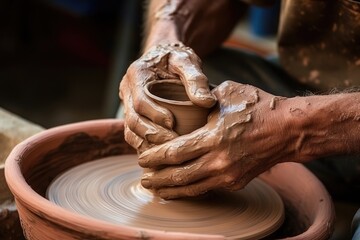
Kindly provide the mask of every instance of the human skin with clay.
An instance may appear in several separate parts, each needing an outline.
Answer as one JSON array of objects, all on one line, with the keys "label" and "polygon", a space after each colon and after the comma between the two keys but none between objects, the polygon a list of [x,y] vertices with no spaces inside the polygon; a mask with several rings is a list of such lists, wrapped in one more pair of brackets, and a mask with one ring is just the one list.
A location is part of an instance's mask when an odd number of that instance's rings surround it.
[{"label": "human skin with clay", "polygon": [[[142,56],[130,66],[120,85],[120,97],[123,101],[125,112],[125,140],[139,151],[139,166],[150,169],[141,180],[143,187],[151,189],[163,198],[168,199],[199,195],[211,190],[218,189],[237,190],[243,188],[249,181],[278,163],[290,161],[297,162],[311,161],[323,156],[356,153],[360,152],[358,131],[360,116],[360,93],[353,93],[287,98],[273,95],[252,86],[226,81],[210,92],[207,79],[201,70],[201,60],[195,52],[201,57],[216,48],[227,37],[239,16],[239,10],[233,5],[238,1],[207,1],[203,0],[193,1],[151,1],[147,17],[147,35]],[[205,126],[187,135],[179,136],[172,130],[174,119],[170,112],[151,101],[144,93],[144,87],[147,82],[168,78],[180,78],[184,85],[190,100],[195,104],[213,109]],[[217,36],[207,38],[204,44],[204,36]]]},{"label": "human skin with clay", "polygon": [[139,163],[141,167],[154,169],[163,168],[145,174],[142,179],[143,186],[155,190],[162,198],[169,199],[199,195],[215,189],[238,190],[244,187],[251,180],[277,163],[290,161],[302,163],[330,155],[336,155],[360,152],[359,142],[360,118],[360,94],[356,93],[288,98],[275,96],[249,85],[244,85],[227,80],[212,91],[218,100],[218,104],[208,118],[208,123],[203,127],[189,134],[178,137],[161,145],[152,148],[142,153],[139,158]]},{"label": "human skin with clay", "polygon": [[[121,82],[120,87],[120,97],[124,103],[125,123],[125,139],[141,153],[152,146],[165,142],[177,136],[175,132],[171,130],[174,125],[173,115],[166,109],[152,102],[144,93],[144,86],[150,81],[155,81],[160,79],[179,78],[184,85],[190,100],[199,106],[211,108],[215,103],[216,99],[209,89],[208,79],[201,70],[201,60],[194,51],[203,55],[212,51],[228,36],[238,19],[240,13],[234,5],[237,1],[214,1],[209,8],[207,0],[189,1],[178,0],[174,1],[158,0],[149,2],[146,27],[147,36],[144,46],[144,53],[138,60],[131,64]],[[217,36],[207,39],[207,44],[203,44],[203,36]]]}]

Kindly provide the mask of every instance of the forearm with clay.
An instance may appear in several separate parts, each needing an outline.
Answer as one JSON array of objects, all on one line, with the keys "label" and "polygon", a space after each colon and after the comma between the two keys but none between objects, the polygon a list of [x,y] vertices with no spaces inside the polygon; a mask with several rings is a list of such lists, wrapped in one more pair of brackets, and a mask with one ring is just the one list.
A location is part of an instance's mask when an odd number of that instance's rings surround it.
[{"label": "forearm with clay", "polygon": [[170,140],[177,135],[171,130],[175,123],[172,114],[166,109],[152,102],[144,93],[144,86],[151,81],[172,78],[179,78],[182,82],[191,101],[195,104],[202,107],[211,107],[216,103],[216,99],[210,91],[207,77],[202,73],[201,61],[198,55],[202,56],[219,46],[229,34],[236,23],[244,6],[241,1],[229,0],[210,1],[204,0],[154,0],[149,2],[146,27],[146,38],[144,46],[144,54],[130,66],[120,85],[120,98],[124,101],[125,119],[125,140],[140,152],[160,143]]},{"label": "forearm with clay", "polygon": [[173,115],[166,109],[152,102],[144,93],[144,88],[147,83],[161,79],[178,78],[182,81],[190,100],[195,104],[202,107],[211,107],[216,103],[216,99],[210,92],[207,77],[202,73],[201,61],[192,48],[200,54],[204,54],[219,45],[228,34],[236,21],[238,15],[232,4],[238,1],[228,0],[211,1],[201,0],[158,0],[149,2],[149,10],[147,14],[147,35],[144,48],[144,54],[129,67],[120,84],[120,98],[124,101],[125,121],[125,140],[140,152],[152,146],[171,139],[177,135],[171,130],[174,124]]},{"label": "forearm with clay", "polygon": [[228,37],[241,14],[244,7],[239,1],[229,0],[210,1],[204,0],[198,0],[194,1],[186,0],[153,0],[149,2],[148,11],[146,17],[146,38],[144,46],[144,53],[152,47],[159,44],[165,44],[177,42],[181,42],[185,45],[194,49],[197,54],[201,56],[210,52],[217,47]]},{"label": "forearm with clay", "polygon": [[286,162],[298,162],[302,163],[330,155],[347,154],[355,154],[360,152],[359,140],[360,118],[360,93],[349,93],[318,96],[313,96],[286,98],[269,94],[250,85],[244,85],[233,82],[224,82],[212,91],[218,99],[218,105],[209,117],[208,122],[205,126],[193,132],[152,148],[140,155],[139,160],[140,166],[150,168],[168,165],[169,167],[143,175],[143,187],[155,189],[163,198],[173,198],[197,195],[213,189],[223,188],[231,190],[241,189],[251,180],[277,163]]},{"label": "forearm with clay", "polygon": [[300,97],[292,98],[282,103],[285,112],[284,116],[288,116],[287,122],[293,126],[297,133],[297,139],[295,143],[295,150],[298,156],[297,158],[299,162],[304,162],[317,159],[321,157],[332,155],[359,154],[360,152],[360,93],[342,93],[328,95]]}]

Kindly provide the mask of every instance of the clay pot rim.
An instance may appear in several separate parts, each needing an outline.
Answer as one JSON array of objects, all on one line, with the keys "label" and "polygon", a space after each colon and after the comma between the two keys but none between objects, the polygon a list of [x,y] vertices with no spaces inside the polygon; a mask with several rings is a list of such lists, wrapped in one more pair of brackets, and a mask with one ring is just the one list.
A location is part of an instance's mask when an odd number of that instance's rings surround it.
[{"label": "clay pot rim", "polygon": [[[307,184],[311,183],[311,189],[317,189],[316,195],[321,197],[321,204],[313,202],[318,205],[316,212],[316,216],[308,229],[298,235],[285,238],[288,240],[309,239],[313,239],[314,233],[321,234],[332,232],[332,229],[331,229],[335,219],[335,212],[332,200],[332,198],[328,192],[325,187],[317,177],[308,169],[304,165],[300,163],[294,162],[284,162],[273,166],[270,170],[259,175],[259,178],[263,180],[271,186],[272,186],[274,190],[278,192],[281,196],[284,186],[277,184],[280,182],[275,179],[282,175],[293,175],[296,170],[301,172],[301,179],[298,181]],[[322,228],[322,226],[327,226],[327,228]],[[331,235],[328,235],[329,238]],[[301,203],[301,199],[299,203]]]},{"label": "clay pot rim", "polygon": [[[118,224],[114,224],[104,221],[74,213],[55,204],[40,195],[29,186],[21,172],[18,162],[24,153],[32,149],[32,145],[39,143],[39,139],[45,139],[49,136],[53,136],[58,133],[69,132],[67,133],[78,132],[82,129],[100,128],[112,124],[124,126],[123,121],[118,119],[103,119],[99,120],[92,120],[67,124],[45,130],[30,137],[15,146],[5,161],[5,177],[8,185],[16,200],[36,214],[40,211],[43,217],[62,226],[75,226],[81,231],[85,231],[98,229],[99,232],[106,232],[118,237],[130,236],[133,237],[138,236],[139,238],[144,234],[145,236],[160,237],[161,240],[171,236],[172,239],[194,238],[199,239],[224,239],[224,236],[218,235],[212,235],[177,232],[171,232],[127,226]],[[48,210],[53,208],[53,212]]]},{"label": "clay pot rim", "polygon": [[149,91],[149,87],[150,87],[156,84],[166,83],[170,83],[178,85],[183,85],[181,81],[182,80],[174,79],[167,79],[163,80],[158,80],[152,81],[146,84],[144,90],[145,94],[152,99],[153,99],[157,101],[174,105],[185,106],[197,106],[190,101],[184,101],[172,100],[159,97],[153,94]]},{"label": "clay pot rim", "polygon": [[[160,239],[167,239],[170,237],[173,239],[184,239],[188,238],[199,239],[225,239],[225,237],[220,235],[216,235],[196,234],[180,232],[166,232],[158,230],[146,229],[114,224],[75,213],[56,205],[40,195],[29,186],[22,174],[18,162],[23,154],[32,149],[32,145],[36,145],[48,137],[53,136],[58,133],[62,133],[66,132],[66,134],[77,133],[85,129],[91,132],[91,129],[109,128],[109,125],[116,125],[120,127],[124,127],[124,121],[117,119],[102,119],[100,120],[93,120],[63,125],[40,132],[18,144],[9,155],[5,163],[5,175],[8,185],[15,197],[15,199],[31,211],[37,214],[41,212],[41,216],[58,225],[67,227],[72,226],[76,226],[79,231],[88,232],[89,229],[93,230],[98,229],[98,232],[109,233],[109,237],[123,237],[127,236],[131,237],[138,236],[139,239],[142,236],[157,237]],[[330,220],[334,218],[334,214],[330,196],[320,182],[310,171],[300,164],[291,162],[285,162],[277,165],[270,171],[258,176],[273,187],[277,191],[282,193],[282,186],[276,185],[279,182],[275,179],[277,174],[282,175],[284,171],[288,174],[296,169],[301,171],[307,179],[313,179],[312,185],[317,187],[318,191],[323,193],[324,200],[322,206],[317,210],[328,217],[324,218]],[[303,233],[297,236],[288,238],[289,239],[296,239],[308,236],[312,232],[319,231],[318,227],[325,225],[331,227],[331,222],[324,222],[324,219],[317,218],[313,220],[318,223],[316,228],[312,227]],[[53,212],[48,210],[53,208]]]}]

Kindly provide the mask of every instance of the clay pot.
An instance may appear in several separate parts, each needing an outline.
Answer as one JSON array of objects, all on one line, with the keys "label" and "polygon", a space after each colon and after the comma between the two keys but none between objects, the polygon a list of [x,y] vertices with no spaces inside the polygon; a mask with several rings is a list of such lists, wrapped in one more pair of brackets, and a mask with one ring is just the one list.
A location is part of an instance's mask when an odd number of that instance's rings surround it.
[{"label": "clay pot", "polygon": [[145,94],[158,104],[171,111],[175,119],[174,131],[180,135],[187,134],[201,127],[206,124],[208,116],[210,109],[200,107],[192,103],[188,97],[185,88],[180,80],[172,79],[162,80],[155,81],[148,83],[145,87]]},{"label": "clay pot", "polygon": [[288,162],[276,165],[268,171],[258,177],[263,180],[275,189],[281,197],[285,205],[286,210],[285,215],[285,221],[282,227],[275,233],[276,239],[281,238],[285,238],[289,240],[318,240],[330,238],[333,231],[335,216],[334,206],[330,196],[320,181],[307,169],[301,164]]},{"label": "clay pot", "polygon": [[[5,172],[7,182],[15,198],[23,229],[27,239],[47,240],[52,239],[186,239],[225,239],[221,236],[213,235],[167,232],[116,225],[84,216],[71,212],[52,203],[44,197],[47,187],[54,178],[61,173],[76,165],[108,156],[136,153],[124,140],[123,132],[125,127],[122,120],[97,120],[61,126],[44,131],[26,140],[15,147],[6,161]],[[332,203],[328,194],[316,177],[300,164],[292,163],[284,163],[276,166],[259,177],[269,184],[279,193],[285,204],[286,217],[284,225],[269,238],[310,239],[326,239],[330,236],[333,225],[334,215]]]}]

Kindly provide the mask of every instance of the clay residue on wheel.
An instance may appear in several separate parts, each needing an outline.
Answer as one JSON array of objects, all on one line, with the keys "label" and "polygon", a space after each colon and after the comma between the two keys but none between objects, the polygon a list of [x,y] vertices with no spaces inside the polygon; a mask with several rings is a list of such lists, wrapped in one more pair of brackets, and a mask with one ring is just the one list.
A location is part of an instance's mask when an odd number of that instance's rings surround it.
[{"label": "clay residue on wheel", "polygon": [[186,232],[202,234],[223,235],[230,238],[236,238],[257,239],[273,232],[282,224],[284,211],[282,200],[275,191],[262,181],[257,179],[250,183],[245,189],[235,192],[213,192],[208,195],[193,199],[186,199],[166,201],[156,196],[141,186],[140,179],[143,170],[137,164],[137,155],[120,155],[106,158],[76,166],[54,180],[48,189],[47,196],[49,200],[65,208],[80,214],[112,223],[141,228],[177,232]]}]

